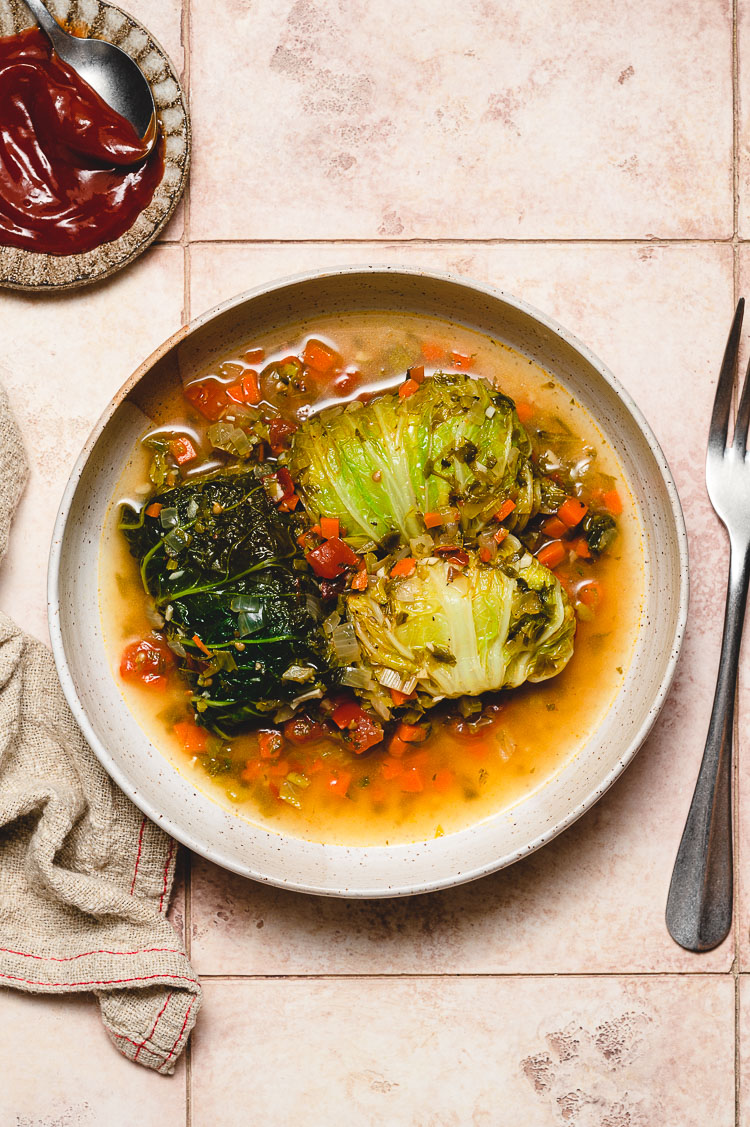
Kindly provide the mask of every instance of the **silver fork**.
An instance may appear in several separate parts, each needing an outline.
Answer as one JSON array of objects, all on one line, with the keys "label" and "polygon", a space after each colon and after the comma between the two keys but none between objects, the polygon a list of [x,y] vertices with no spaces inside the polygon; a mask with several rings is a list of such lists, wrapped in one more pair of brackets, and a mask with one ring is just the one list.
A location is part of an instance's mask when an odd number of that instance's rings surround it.
[{"label": "silver fork", "polygon": [[706,466],[707,491],[714,509],[728,532],[730,544],[730,567],[719,670],[708,734],[699,774],[673,871],[666,910],[666,924],[673,939],[687,950],[702,952],[714,948],[726,937],[731,926],[733,906],[732,782],[732,742],[737,673],[748,590],[750,547],[750,459],[747,455],[748,424],[750,420],[750,364],[745,377],[731,443],[727,442],[731,401],[737,372],[744,299],[739,300],[729,335],[718,382],[710,426]]}]

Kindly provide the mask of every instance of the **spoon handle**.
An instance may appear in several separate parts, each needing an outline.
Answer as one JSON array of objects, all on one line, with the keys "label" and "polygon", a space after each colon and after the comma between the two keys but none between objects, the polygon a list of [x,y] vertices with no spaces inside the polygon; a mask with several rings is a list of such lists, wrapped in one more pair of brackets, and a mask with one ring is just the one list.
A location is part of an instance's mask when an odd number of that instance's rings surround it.
[{"label": "spoon handle", "polygon": [[52,42],[53,47],[56,47],[63,39],[68,37],[68,35],[49,11],[41,0],[23,0],[23,1],[34,17],[41,28]]}]

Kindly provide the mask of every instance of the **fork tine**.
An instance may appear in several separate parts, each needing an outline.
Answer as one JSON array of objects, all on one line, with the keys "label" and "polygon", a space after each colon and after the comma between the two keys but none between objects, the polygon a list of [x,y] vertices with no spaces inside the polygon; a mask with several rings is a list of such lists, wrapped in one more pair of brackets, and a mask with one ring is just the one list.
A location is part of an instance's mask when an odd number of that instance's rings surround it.
[{"label": "fork tine", "polygon": [[720,447],[722,451],[726,445],[733,387],[737,370],[740,337],[744,310],[744,298],[739,298],[724,354],[715,396],[709,432],[709,447]]},{"label": "fork tine", "polygon": [[739,455],[744,458],[747,448],[748,426],[750,422],[750,360],[746,370],[739,406],[735,421],[733,440],[733,447]]}]

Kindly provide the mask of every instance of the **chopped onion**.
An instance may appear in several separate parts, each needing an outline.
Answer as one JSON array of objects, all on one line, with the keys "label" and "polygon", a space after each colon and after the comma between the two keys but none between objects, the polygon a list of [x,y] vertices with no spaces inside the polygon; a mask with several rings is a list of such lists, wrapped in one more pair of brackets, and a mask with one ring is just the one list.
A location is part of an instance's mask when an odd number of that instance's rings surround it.
[{"label": "chopped onion", "polygon": [[290,706],[295,709],[301,704],[309,700],[316,699],[321,699],[323,696],[323,691],[319,687],[318,689],[312,690],[293,699]]},{"label": "chopped onion", "polygon": [[386,688],[398,691],[402,691],[402,678],[396,671],[386,667],[381,667],[375,674],[377,681]]},{"label": "chopped onion", "polygon": [[347,622],[337,625],[331,632],[331,643],[337,658],[345,664],[349,664],[360,658],[360,650],[352,623]]},{"label": "chopped onion", "polygon": [[419,557],[430,556],[434,548],[434,541],[431,535],[426,533],[410,540],[410,547],[413,555]]},{"label": "chopped onion", "polygon": [[159,514],[160,523],[162,528],[167,529],[173,528],[177,526],[179,522],[179,516],[177,507],[163,507]]},{"label": "chopped onion", "polygon": [[347,667],[343,672],[341,679],[341,684],[354,688],[365,689],[370,688],[372,684],[372,677],[369,672],[359,667]]},{"label": "chopped onion", "polygon": [[291,665],[281,676],[281,680],[293,681],[302,683],[311,680],[315,677],[316,671],[313,666]]}]

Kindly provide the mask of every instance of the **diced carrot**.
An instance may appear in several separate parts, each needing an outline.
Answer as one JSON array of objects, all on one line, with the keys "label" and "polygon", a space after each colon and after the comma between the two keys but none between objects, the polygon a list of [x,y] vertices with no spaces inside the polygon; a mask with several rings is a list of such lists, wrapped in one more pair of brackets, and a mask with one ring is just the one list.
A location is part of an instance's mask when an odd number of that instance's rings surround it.
[{"label": "diced carrot", "polygon": [[329,517],[323,516],[320,520],[320,524],[321,534],[324,540],[328,540],[334,538],[338,538],[340,534],[339,521],[338,517]]},{"label": "diced carrot", "polygon": [[432,780],[433,788],[440,793],[446,792],[453,784],[455,777],[454,772],[449,768],[445,767],[438,770]]},{"label": "diced carrot", "polygon": [[192,636],[192,640],[201,652],[208,656],[212,656],[210,650],[204,643],[199,636],[196,634]]},{"label": "diced carrot", "polygon": [[244,403],[253,405],[258,404],[261,400],[260,387],[257,373],[252,370],[248,370],[243,376],[237,385],[241,391]]},{"label": "diced carrot", "polygon": [[399,758],[403,756],[408,749],[407,747],[407,743],[400,738],[398,734],[395,734],[392,738],[389,744],[389,751],[390,755]]},{"label": "diced carrot", "polygon": [[588,511],[588,507],[575,497],[568,497],[559,508],[557,514],[558,518],[569,528],[574,528],[579,524]]},{"label": "diced carrot", "polygon": [[428,363],[434,363],[440,360],[445,354],[443,347],[434,343],[426,342],[421,343],[421,351],[424,358]]},{"label": "diced carrot", "polygon": [[416,560],[412,557],[406,557],[396,562],[391,569],[390,573],[391,577],[407,577],[413,574],[416,568]]},{"label": "diced carrot", "polygon": [[502,543],[509,533],[507,529],[501,526],[494,534],[494,539],[498,544]]},{"label": "diced carrot", "polygon": [[537,553],[536,557],[540,563],[549,568],[553,569],[561,563],[565,558],[567,553],[565,545],[559,540],[553,540],[544,545]]},{"label": "diced carrot", "polygon": [[594,580],[590,580],[577,590],[577,595],[578,601],[589,607],[597,605],[601,598],[602,593],[600,584]]},{"label": "diced carrot", "polygon": [[520,422],[524,424],[531,420],[535,412],[533,406],[527,402],[519,401],[515,403],[516,408],[516,412]]},{"label": "diced carrot", "polygon": [[390,693],[393,703],[396,707],[399,707],[415,696],[415,691],[409,694],[405,694],[391,687]]},{"label": "diced carrot", "polygon": [[258,732],[258,738],[259,754],[262,759],[271,759],[278,755],[283,745],[283,738],[280,732],[273,730],[263,730]]},{"label": "diced carrot", "polygon": [[259,760],[248,760],[246,763],[244,768],[241,773],[241,778],[246,782],[252,782],[257,780],[262,769]]},{"label": "diced carrot", "polygon": [[424,788],[424,784],[422,776],[417,768],[412,768],[405,771],[400,778],[400,787],[402,791],[410,793],[416,793],[421,792]]},{"label": "diced carrot", "polygon": [[466,370],[472,367],[474,356],[463,354],[457,351],[451,351],[451,360],[454,367]]},{"label": "diced carrot", "polygon": [[170,441],[170,452],[177,462],[181,465],[196,459],[196,451],[190,439],[186,437],[179,437]]},{"label": "diced carrot", "polygon": [[310,532],[315,535],[322,538],[322,533],[321,529],[320,524],[315,524],[311,527]]},{"label": "diced carrot", "polygon": [[419,384],[410,378],[400,385],[398,393],[400,397],[407,398],[414,394],[419,389]]},{"label": "diced carrot", "polygon": [[332,776],[328,782],[328,787],[331,792],[336,794],[341,797],[345,797],[352,780],[352,776],[351,772],[343,771],[339,771],[337,776]]},{"label": "diced carrot", "polygon": [[516,506],[515,502],[508,498],[502,504],[498,510],[494,515],[494,519],[501,522],[505,519],[515,510]]},{"label": "diced carrot", "polygon": [[408,756],[403,761],[404,769],[427,766],[429,762],[429,756],[427,750],[416,750],[411,746]]},{"label": "diced carrot", "polygon": [[571,546],[573,550],[580,558],[590,559],[592,554],[585,539],[583,538],[579,538],[572,543]]},{"label": "diced carrot", "polygon": [[335,351],[321,341],[311,338],[306,344],[302,354],[302,359],[307,366],[315,371],[323,374],[327,373],[337,365],[337,361],[341,359]]},{"label": "diced carrot", "polygon": [[425,527],[429,529],[443,525],[443,517],[438,511],[433,511],[424,514],[424,518]]},{"label": "diced carrot", "polygon": [[356,574],[352,580],[351,585],[351,589],[357,591],[363,591],[367,589],[368,583],[368,573],[366,568],[361,568]]},{"label": "diced carrot", "polygon": [[247,350],[244,354],[244,358],[247,363],[252,364],[262,362],[265,358],[265,350],[262,348],[254,348]]},{"label": "diced carrot", "polygon": [[269,778],[275,780],[279,780],[284,778],[289,773],[291,766],[289,762],[285,760],[279,760],[269,765],[267,769]]},{"label": "diced carrot", "polygon": [[417,366],[407,369],[407,376],[416,383],[421,384],[424,380],[425,376],[424,365]]},{"label": "diced carrot", "polygon": [[318,757],[306,766],[305,773],[309,775],[314,775],[319,773],[327,767],[326,761],[322,758]]},{"label": "diced carrot", "polygon": [[568,526],[563,523],[558,517],[550,517],[542,524],[542,530],[549,536],[555,538],[560,538],[568,534]]},{"label": "diced carrot", "polygon": [[479,552],[480,560],[485,563],[489,563],[492,558],[492,553],[488,547],[482,547]]},{"label": "diced carrot", "polygon": [[619,494],[616,490],[610,490],[603,493],[602,499],[605,506],[612,515],[618,515],[622,513],[623,509],[622,501]]},{"label": "diced carrot", "polygon": [[371,783],[367,789],[367,793],[372,803],[377,804],[384,802],[387,796],[386,788],[381,785]]},{"label": "diced carrot", "polygon": [[396,733],[397,737],[402,741],[406,743],[422,743],[427,737],[428,733],[427,728],[421,725],[413,725],[402,722],[400,723]]},{"label": "diced carrot", "polygon": [[388,781],[396,778],[402,773],[403,769],[402,764],[396,759],[385,757],[381,764],[381,773],[383,778]]},{"label": "diced carrot", "polygon": [[150,517],[154,518],[158,517],[160,513],[163,506],[157,502],[152,502],[146,509],[146,515]]},{"label": "diced carrot", "polygon": [[184,750],[195,754],[199,754],[205,752],[207,744],[207,731],[203,728],[191,721],[185,720],[174,724],[173,729],[181,744]]}]

